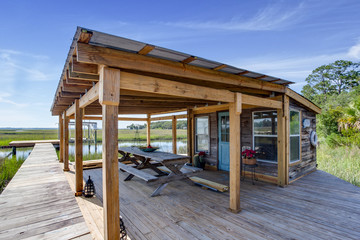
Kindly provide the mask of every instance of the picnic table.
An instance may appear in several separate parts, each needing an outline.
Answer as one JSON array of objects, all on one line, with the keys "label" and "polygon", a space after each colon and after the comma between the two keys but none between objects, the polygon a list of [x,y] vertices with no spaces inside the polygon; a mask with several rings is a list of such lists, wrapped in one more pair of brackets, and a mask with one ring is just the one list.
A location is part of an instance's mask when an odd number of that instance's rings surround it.
[{"label": "picnic table", "polygon": [[[158,151],[152,152],[145,152],[136,147],[122,147],[117,150],[122,156],[119,160],[119,166],[122,171],[129,173],[129,175],[123,181],[129,181],[135,176],[143,180],[148,183],[155,184],[159,184],[156,190],[151,194],[151,197],[160,195],[161,191],[167,186],[169,182],[181,180],[187,182],[188,184],[195,185],[189,178],[202,170],[202,169],[186,165],[190,158],[187,156]],[[150,168],[155,175],[149,173],[141,170]],[[126,165],[124,162],[131,163]]]}]

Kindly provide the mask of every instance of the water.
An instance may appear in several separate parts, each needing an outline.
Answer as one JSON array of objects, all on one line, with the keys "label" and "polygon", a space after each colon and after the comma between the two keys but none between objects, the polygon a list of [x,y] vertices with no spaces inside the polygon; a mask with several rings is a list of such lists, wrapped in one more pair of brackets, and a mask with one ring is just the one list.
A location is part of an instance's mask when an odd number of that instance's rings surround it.
[{"label": "water", "polygon": [[[84,142],[83,147],[83,155],[96,154],[94,153],[101,154],[102,152],[102,143],[95,144],[93,143],[89,144]],[[169,152],[172,153],[172,140],[157,140],[151,142],[151,146],[155,147],[159,147],[159,151]],[[122,141],[118,143],[119,147],[142,146],[146,146],[146,141]],[[30,147],[31,148],[17,148],[17,153],[16,155],[17,159],[21,158],[26,159],[34,148]],[[187,154],[187,140],[177,140],[177,154]],[[0,149],[0,158],[3,158],[13,151],[11,148],[6,148],[4,149]],[[74,143],[69,143],[69,155],[75,155],[75,147]]]},{"label": "water", "polygon": [[[95,144],[93,143],[87,144],[89,143],[84,143],[83,146],[83,155],[87,155],[97,153],[99,154],[102,153],[102,143]],[[170,140],[157,140],[151,142],[151,146],[155,147],[159,147],[159,151],[170,152],[171,154],[172,150],[172,141]],[[119,148],[120,147],[141,146],[146,146],[146,141],[122,141],[118,143]],[[187,145],[187,141],[182,140],[178,140],[177,143],[177,153],[180,154],[186,154]],[[69,155],[75,155],[75,144],[70,142],[69,147]]]},{"label": "water", "polygon": [[[16,155],[17,160],[21,158],[22,159],[26,159],[29,155],[31,152],[33,148],[32,147],[28,147],[26,148],[17,148],[16,151],[17,154]],[[10,153],[12,152],[12,148],[0,148],[0,158],[4,158],[5,157]]]}]

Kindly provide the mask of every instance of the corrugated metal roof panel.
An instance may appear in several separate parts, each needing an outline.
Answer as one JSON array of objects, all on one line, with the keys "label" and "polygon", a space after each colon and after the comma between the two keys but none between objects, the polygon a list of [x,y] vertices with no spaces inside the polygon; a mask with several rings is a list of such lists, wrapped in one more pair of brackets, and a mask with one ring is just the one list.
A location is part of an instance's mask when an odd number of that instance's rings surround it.
[{"label": "corrugated metal roof panel", "polygon": [[169,60],[175,61],[179,61],[179,62],[191,56],[186,54],[174,51],[159,47],[155,47],[147,56],[157,57]]},{"label": "corrugated metal roof panel", "polygon": [[[133,52],[138,52],[147,44],[142,42],[137,41],[112,35],[90,30],[87,30],[92,32],[93,36],[91,37],[90,44],[97,45],[110,48],[119,49],[124,51]],[[180,62],[185,59],[192,55],[168,49],[156,46],[151,52],[146,55],[149,56],[160,58],[172,61]],[[205,68],[212,69],[224,64],[222,63],[213,61],[197,57],[195,58],[197,59],[187,64]],[[218,70],[218,71],[235,74],[238,74],[247,70],[226,65],[226,67]],[[257,78],[266,74],[258,73],[249,71],[248,73],[241,75],[252,78]],[[268,76],[267,77],[261,78],[258,80],[267,81],[271,81],[279,78]],[[277,81],[273,83],[280,84],[286,83],[290,84],[294,82],[281,79],[281,81]]]}]

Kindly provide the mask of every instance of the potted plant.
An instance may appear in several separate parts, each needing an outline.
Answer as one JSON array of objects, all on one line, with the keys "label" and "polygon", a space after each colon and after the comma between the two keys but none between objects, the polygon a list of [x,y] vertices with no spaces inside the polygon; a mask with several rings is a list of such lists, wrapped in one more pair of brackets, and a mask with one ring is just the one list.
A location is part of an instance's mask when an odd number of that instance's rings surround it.
[{"label": "potted plant", "polygon": [[251,149],[247,149],[242,152],[242,154],[243,164],[252,165],[256,164],[256,160],[255,157],[256,151],[255,151]]},{"label": "potted plant", "polygon": [[194,166],[200,168],[204,169],[205,165],[205,161],[204,156],[207,154],[204,151],[200,151],[199,153],[194,156]]}]

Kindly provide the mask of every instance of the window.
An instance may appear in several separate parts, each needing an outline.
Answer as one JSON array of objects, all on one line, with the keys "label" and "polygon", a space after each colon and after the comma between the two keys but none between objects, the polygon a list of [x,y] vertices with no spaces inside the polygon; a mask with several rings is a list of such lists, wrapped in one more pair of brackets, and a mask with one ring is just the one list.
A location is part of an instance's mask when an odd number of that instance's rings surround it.
[{"label": "window", "polygon": [[195,138],[196,144],[195,148],[196,152],[204,151],[207,152],[209,151],[209,120],[208,116],[204,116],[200,117],[196,117],[195,120]]},{"label": "window", "polygon": [[258,152],[257,156],[259,160],[263,160],[277,163],[277,111],[264,111],[262,112],[253,112],[253,147]]},{"label": "window", "polygon": [[290,110],[290,161],[295,161],[300,160],[300,112],[295,110]]}]

